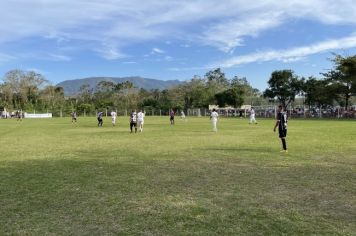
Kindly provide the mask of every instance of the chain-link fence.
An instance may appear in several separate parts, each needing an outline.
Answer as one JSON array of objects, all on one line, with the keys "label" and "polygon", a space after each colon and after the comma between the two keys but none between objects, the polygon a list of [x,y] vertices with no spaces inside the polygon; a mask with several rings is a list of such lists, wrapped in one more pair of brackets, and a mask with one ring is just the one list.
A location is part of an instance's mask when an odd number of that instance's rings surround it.
[{"label": "chain-link fence", "polygon": [[[339,107],[322,108],[314,107],[300,107],[288,108],[287,111],[289,118],[332,118],[339,119],[343,118],[356,119],[356,108],[354,105],[352,108],[346,109]],[[111,112],[115,111],[118,116],[129,116],[132,110],[126,109],[117,109],[115,108],[109,109],[103,108],[105,109],[98,109],[94,111],[76,111],[78,117],[94,117],[99,111],[104,113],[104,116],[111,116]],[[217,110],[221,117],[238,117],[242,118],[249,117],[250,113],[250,109],[226,109],[222,108]],[[277,106],[255,106],[254,108],[256,117],[263,118],[276,118]],[[193,108],[195,109],[178,110],[174,110],[176,116],[181,116],[183,111],[185,116],[194,116],[198,117],[205,116],[210,116],[210,110],[206,108]],[[70,117],[73,110],[60,109],[56,110],[34,111],[27,110],[22,112],[29,114],[40,114],[51,113],[53,117]],[[170,109],[144,109],[145,116],[168,116],[170,113]],[[0,118],[9,118],[16,117],[16,111],[2,111],[0,114]]]},{"label": "chain-link fence", "polygon": [[[291,107],[286,110],[288,117],[293,118],[331,118],[340,119],[342,118],[347,119],[351,118],[352,119],[356,119],[356,107],[352,107],[348,109],[343,108],[339,107],[321,108],[315,107],[297,107],[293,108]],[[275,118],[277,111],[277,106],[256,106],[254,108],[256,117],[265,118]],[[219,114],[226,117],[248,117],[250,114],[250,109],[218,109]]]}]

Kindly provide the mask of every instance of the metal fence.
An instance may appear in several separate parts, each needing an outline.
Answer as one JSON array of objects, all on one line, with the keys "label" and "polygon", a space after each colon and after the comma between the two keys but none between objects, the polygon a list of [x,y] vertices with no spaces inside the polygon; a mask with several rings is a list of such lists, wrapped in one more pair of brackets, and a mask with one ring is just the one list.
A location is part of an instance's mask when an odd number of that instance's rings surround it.
[{"label": "metal fence", "polygon": [[[304,107],[296,107],[294,108],[288,108],[287,111],[289,118],[324,118],[347,119],[356,119],[356,107],[352,107],[346,110],[346,109],[339,107],[332,107],[323,109],[315,107],[308,108]],[[93,111],[76,111],[78,117],[89,117],[96,116],[97,112],[100,111],[104,113],[104,116],[110,116],[111,111],[115,111],[118,116],[129,116],[132,110],[122,109],[114,109],[100,109]],[[218,109],[217,111],[221,117],[238,117],[242,118],[249,117],[250,110],[246,109]],[[275,118],[277,109],[277,106],[254,106],[256,117],[263,118]],[[37,110],[29,111],[22,111],[30,114],[51,113],[53,117],[70,117],[73,110],[55,110],[35,111]],[[186,116],[194,116],[198,117],[203,116],[210,116],[210,110],[206,108],[195,108],[193,109],[183,110]],[[144,111],[146,116],[169,116],[169,110],[159,109],[145,109]],[[7,111],[6,114],[4,112],[0,112],[0,118],[9,118],[16,117],[16,111]],[[182,109],[181,110],[175,110],[175,114],[180,117]]]},{"label": "metal fence", "polygon": [[[322,108],[313,107],[309,108],[303,107],[297,107],[295,108],[288,108],[286,111],[289,118],[323,118],[346,119],[356,119],[356,107],[352,107],[348,109],[338,107]],[[276,118],[277,108],[276,106],[261,106],[259,107],[254,107],[256,117],[265,118]],[[250,113],[250,110],[234,109],[225,110],[221,109],[217,111],[223,116],[230,117],[248,117]]]}]

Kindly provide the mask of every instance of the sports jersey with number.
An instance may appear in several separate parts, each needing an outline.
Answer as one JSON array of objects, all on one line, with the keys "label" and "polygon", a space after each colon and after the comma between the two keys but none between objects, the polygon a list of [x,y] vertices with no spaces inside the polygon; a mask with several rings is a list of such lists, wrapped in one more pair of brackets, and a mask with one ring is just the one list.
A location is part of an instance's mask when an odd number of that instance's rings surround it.
[{"label": "sports jersey with number", "polygon": [[131,113],[130,117],[130,121],[133,123],[136,123],[137,121],[137,117],[136,112],[132,112],[134,113]]},{"label": "sports jersey with number", "polygon": [[279,130],[287,130],[287,116],[286,112],[279,112],[277,115],[277,119],[279,122],[278,126]]}]

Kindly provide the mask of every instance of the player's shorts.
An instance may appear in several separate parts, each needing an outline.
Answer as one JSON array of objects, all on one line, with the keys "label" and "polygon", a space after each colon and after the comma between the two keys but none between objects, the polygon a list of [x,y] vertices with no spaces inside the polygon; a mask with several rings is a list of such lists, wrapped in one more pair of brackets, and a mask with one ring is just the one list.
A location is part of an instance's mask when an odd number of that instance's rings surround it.
[{"label": "player's shorts", "polygon": [[130,122],[130,128],[133,127],[137,128],[135,127],[137,127],[137,123],[135,122]]},{"label": "player's shorts", "polygon": [[174,116],[170,116],[170,120],[174,120]]},{"label": "player's shorts", "polygon": [[287,135],[287,129],[279,129],[279,138],[285,138]]},{"label": "player's shorts", "polygon": [[138,125],[144,124],[144,120],[138,120],[137,124],[138,122]]}]

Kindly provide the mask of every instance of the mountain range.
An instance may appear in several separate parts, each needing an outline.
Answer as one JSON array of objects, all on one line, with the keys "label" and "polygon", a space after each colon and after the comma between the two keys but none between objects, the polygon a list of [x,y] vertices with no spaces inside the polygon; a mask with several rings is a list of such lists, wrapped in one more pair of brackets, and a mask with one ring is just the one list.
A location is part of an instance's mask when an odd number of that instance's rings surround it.
[{"label": "mountain range", "polygon": [[147,90],[156,89],[162,90],[182,83],[181,81],[177,80],[172,80],[164,81],[162,80],[145,78],[137,76],[131,77],[92,77],[84,78],[80,79],[68,80],[61,82],[56,85],[57,86],[63,87],[66,96],[72,96],[78,93],[81,86],[87,84],[95,91],[97,84],[101,81],[110,81],[114,83],[121,83],[127,81],[129,81],[133,83],[135,87],[139,88],[143,88]]}]

